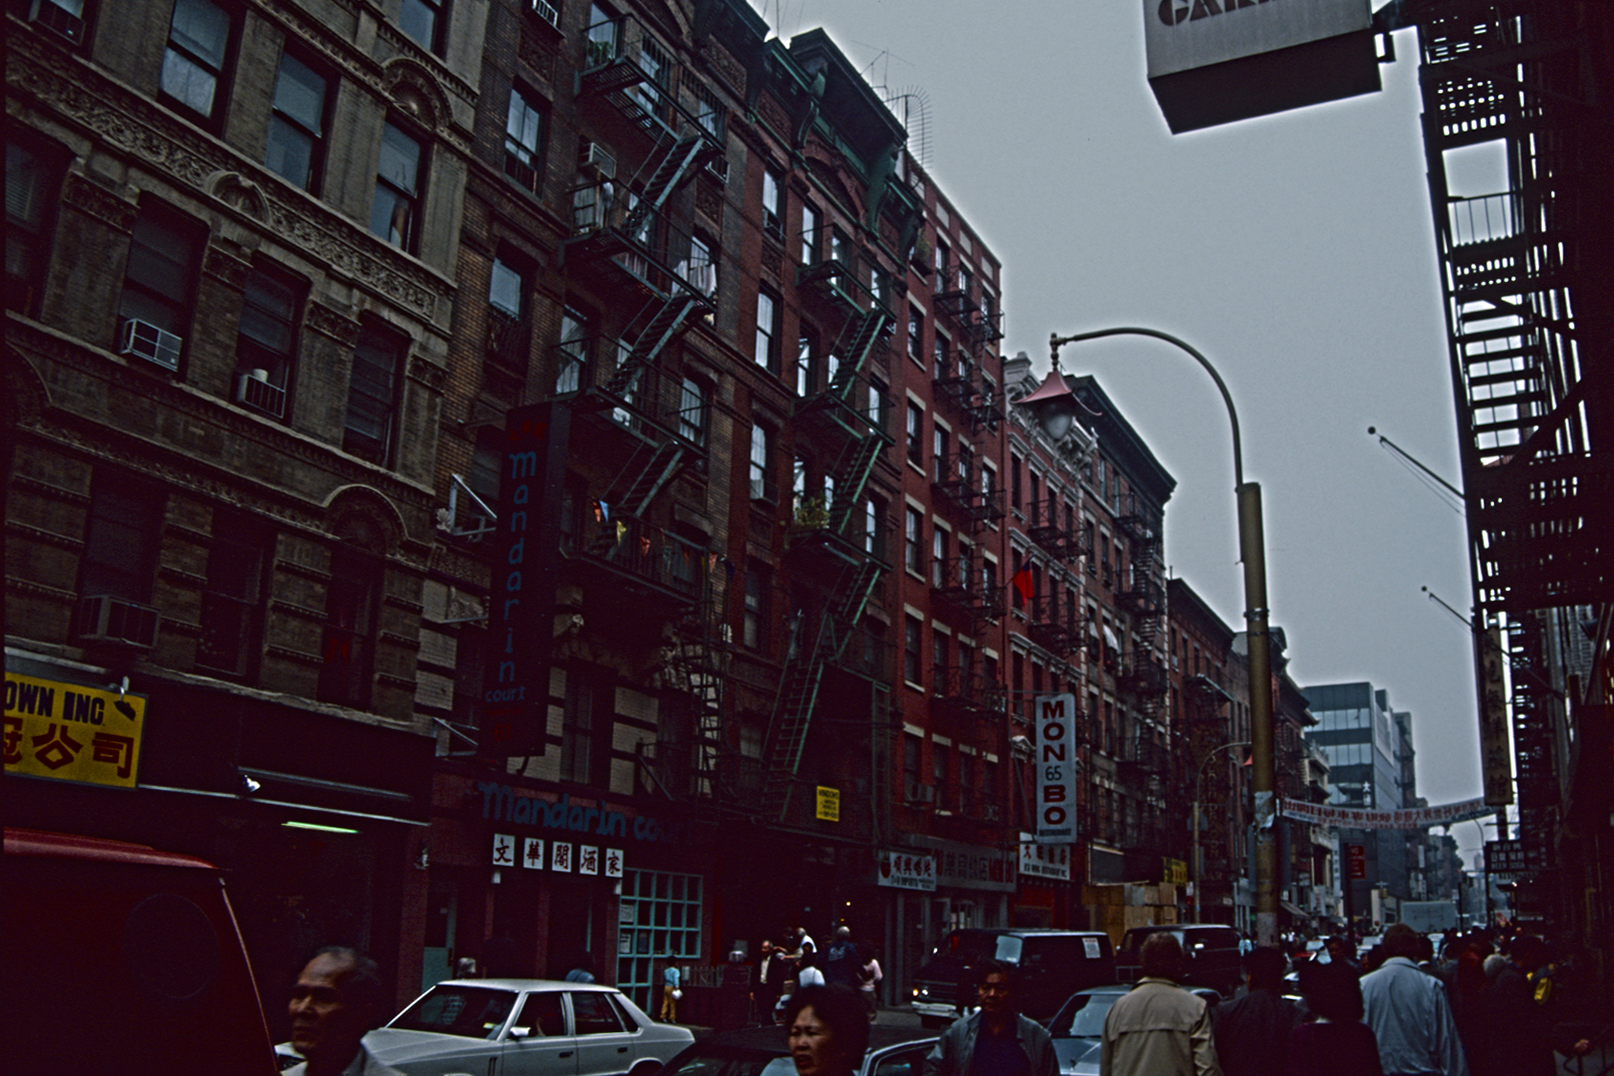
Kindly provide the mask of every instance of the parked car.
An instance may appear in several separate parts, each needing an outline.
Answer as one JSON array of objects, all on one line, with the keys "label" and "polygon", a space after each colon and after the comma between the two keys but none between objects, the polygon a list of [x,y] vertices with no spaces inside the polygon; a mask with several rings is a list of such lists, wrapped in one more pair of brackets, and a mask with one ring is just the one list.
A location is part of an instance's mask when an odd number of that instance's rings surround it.
[{"label": "parked car", "polygon": [[7,827],[4,832],[5,887],[9,913],[5,943],[0,949],[6,1052],[13,1072],[67,1076],[89,1073],[161,1073],[186,1076],[222,1073],[275,1076],[275,1057],[259,994],[219,869],[200,859],[127,842]]},{"label": "parked car", "polygon": [[[790,1055],[787,1034],[782,1027],[757,1027],[704,1038],[673,1059],[659,1076],[795,1076],[795,1067]],[[913,1028],[875,1026],[870,1028],[870,1045],[861,1065],[852,1076],[920,1076],[924,1059],[938,1040],[935,1033]]]},{"label": "parked car", "polygon": [[[1072,995],[1048,1024],[1060,1072],[1067,1074],[1086,1073],[1084,1058],[1092,1051],[1092,1072],[1097,1073],[1098,1054],[1094,1048],[1100,1043],[1105,1019],[1111,1007],[1132,988],[1127,985],[1110,985],[1079,991]],[[1216,990],[1200,987],[1191,991],[1206,1000],[1207,1005],[1213,1007],[1223,999]]]},{"label": "parked car", "polygon": [[1181,924],[1143,927],[1128,930],[1116,955],[1116,965],[1120,983],[1131,983],[1141,976],[1141,950],[1144,942],[1152,933],[1171,932],[1182,945],[1185,957],[1184,985],[1208,987],[1225,995],[1232,995],[1243,980],[1238,932],[1229,926],[1210,924]]},{"label": "parked car", "polygon": [[951,931],[916,974],[912,991],[912,1007],[925,1027],[941,1028],[974,1007],[976,999],[975,979],[979,965],[987,959],[1000,959],[1017,966],[1019,979],[1018,1004],[1021,1011],[1039,1021],[1047,1021],[1075,990],[1115,983],[1115,956],[1107,933],[1024,928],[973,928]]},{"label": "parked car", "polygon": [[[528,979],[447,980],[433,986],[387,1024],[365,1035],[364,1046],[375,1058],[411,1076],[448,1076],[460,1073],[491,1074],[498,1076],[650,1076],[694,1039],[692,1033],[683,1027],[656,1023],[615,988],[603,985]],[[287,1045],[279,1048],[287,1060],[296,1057]]]}]

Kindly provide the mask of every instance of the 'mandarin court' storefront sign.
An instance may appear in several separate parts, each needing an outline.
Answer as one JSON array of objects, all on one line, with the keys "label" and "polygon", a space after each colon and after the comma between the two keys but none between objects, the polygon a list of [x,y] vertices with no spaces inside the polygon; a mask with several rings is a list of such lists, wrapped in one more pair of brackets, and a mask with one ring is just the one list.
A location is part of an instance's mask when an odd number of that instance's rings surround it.
[{"label": "'mandarin court' storefront sign", "polygon": [[631,815],[602,805],[589,807],[571,802],[569,796],[563,794],[558,801],[520,794],[512,786],[495,782],[477,782],[476,789],[481,795],[483,820],[571,833],[600,838],[626,838],[657,843],[692,844],[694,835],[692,826],[689,822],[665,820],[653,816]]}]

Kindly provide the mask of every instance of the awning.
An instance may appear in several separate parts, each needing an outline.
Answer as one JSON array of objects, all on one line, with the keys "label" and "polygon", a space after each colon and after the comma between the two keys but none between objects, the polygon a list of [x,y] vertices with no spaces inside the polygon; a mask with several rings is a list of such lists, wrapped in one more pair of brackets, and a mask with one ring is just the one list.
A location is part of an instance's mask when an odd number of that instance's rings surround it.
[{"label": "awning", "polygon": [[1281,908],[1293,917],[1300,919],[1312,919],[1311,914],[1305,911],[1296,905],[1286,900],[1280,900],[1279,903]]},{"label": "awning", "polygon": [[1105,624],[1102,629],[1103,638],[1106,646],[1117,651],[1120,650],[1119,642],[1109,626]]}]

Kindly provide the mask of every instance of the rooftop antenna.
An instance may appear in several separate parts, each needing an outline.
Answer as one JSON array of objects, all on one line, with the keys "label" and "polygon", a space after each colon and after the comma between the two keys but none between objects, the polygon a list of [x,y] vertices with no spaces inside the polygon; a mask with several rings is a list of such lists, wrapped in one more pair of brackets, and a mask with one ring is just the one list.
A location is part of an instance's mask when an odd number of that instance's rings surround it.
[{"label": "rooftop antenna", "polygon": [[886,90],[886,103],[907,131],[909,154],[920,167],[928,170],[930,155],[930,111],[928,95],[921,87],[908,87],[897,91]]}]

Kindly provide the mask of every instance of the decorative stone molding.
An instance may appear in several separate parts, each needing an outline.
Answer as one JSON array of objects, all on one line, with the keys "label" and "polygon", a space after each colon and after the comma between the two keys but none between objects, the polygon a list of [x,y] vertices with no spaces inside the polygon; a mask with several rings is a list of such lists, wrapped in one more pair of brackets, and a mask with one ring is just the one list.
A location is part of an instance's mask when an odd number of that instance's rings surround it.
[{"label": "decorative stone molding", "polygon": [[738,98],[744,99],[747,81],[745,69],[724,46],[714,40],[708,39],[703,48],[703,54],[713,73],[733,91]]},{"label": "decorative stone molding", "polygon": [[695,201],[696,209],[712,223],[717,224],[721,222],[722,200],[722,188],[714,183],[702,182],[695,185]]},{"label": "decorative stone molding", "polygon": [[348,485],[337,489],[326,499],[327,531],[337,535],[371,532],[378,536],[384,548],[370,551],[391,556],[405,537],[407,529],[402,515],[390,499],[373,487],[362,485]]},{"label": "decorative stone molding", "polygon": [[765,93],[758,102],[757,115],[779,136],[788,137],[794,126],[786,110],[772,95]]},{"label": "decorative stone molding", "polygon": [[345,314],[319,302],[310,301],[306,306],[305,324],[311,329],[334,340],[345,347],[350,348],[357,343],[361,330],[360,323]]},{"label": "decorative stone molding", "polygon": [[387,93],[399,108],[429,130],[440,136],[446,136],[448,126],[452,119],[452,108],[447,95],[432,73],[415,60],[405,57],[396,57],[384,64],[383,73],[384,85]]},{"label": "decorative stone molding", "polygon": [[131,234],[138,212],[137,205],[79,175],[69,173],[64,184],[63,199],[65,204],[99,220],[124,233]]},{"label": "decorative stone molding", "polygon": [[[259,168],[226,146],[195,131],[140,96],[100,77],[90,68],[61,71],[35,58],[12,50],[7,59],[7,93],[36,100],[89,131],[94,137],[131,158],[138,168],[147,168],[206,197],[214,197],[214,178],[229,172],[248,177]],[[365,286],[429,322],[437,314],[439,297],[448,295],[453,285],[378,239],[361,226],[318,204],[281,202],[268,193],[280,182],[263,172],[264,182],[253,181],[265,203],[265,215],[258,218],[280,241],[303,247],[312,258],[328,263],[331,272]],[[67,184],[66,200],[126,232],[132,230],[136,207],[80,178]],[[447,115],[447,100],[434,82],[405,76],[422,68],[397,62],[398,86],[407,81],[420,101],[429,101],[435,123]]]},{"label": "decorative stone molding", "polygon": [[762,249],[761,259],[764,266],[771,269],[776,279],[782,274],[782,266],[784,254],[782,247],[770,240],[764,240]]},{"label": "decorative stone molding", "polygon": [[36,370],[16,351],[8,346],[5,350],[5,382],[7,399],[4,404],[4,414],[7,422],[20,426],[32,426],[39,422],[49,405],[49,392]]},{"label": "decorative stone molding", "polygon": [[269,224],[269,202],[260,185],[237,172],[218,172],[211,178],[210,189],[215,198],[263,224]]},{"label": "decorative stone molding", "polygon": [[251,268],[250,263],[215,242],[209,245],[204,258],[204,272],[238,291],[244,291]]},{"label": "decorative stone molding", "polygon": [[408,378],[435,393],[441,393],[446,379],[446,369],[421,355],[411,355],[408,367]]}]

